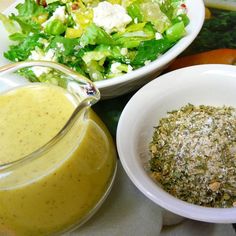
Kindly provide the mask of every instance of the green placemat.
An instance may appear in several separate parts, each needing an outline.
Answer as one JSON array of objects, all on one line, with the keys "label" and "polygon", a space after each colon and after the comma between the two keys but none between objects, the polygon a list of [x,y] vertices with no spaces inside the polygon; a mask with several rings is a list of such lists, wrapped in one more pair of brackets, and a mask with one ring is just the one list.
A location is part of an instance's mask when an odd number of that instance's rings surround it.
[{"label": "green placemat", "polygon": [[[206,20],[202,29],[200,33],[193,43],[190,46],[182,55],[189,55],[211,50],[215,49],[226,48],[236,49],[236,11],[228,11],[216,9],[210,9],[211,14],[211,18]],[[122,111],[126,104],[134,93],[134,92],[129,94],[109,100],[101,101],[93,107],[94,109],[104,122],[107,125],[114,138],[116,134],[116,130],[119,118]]]}]

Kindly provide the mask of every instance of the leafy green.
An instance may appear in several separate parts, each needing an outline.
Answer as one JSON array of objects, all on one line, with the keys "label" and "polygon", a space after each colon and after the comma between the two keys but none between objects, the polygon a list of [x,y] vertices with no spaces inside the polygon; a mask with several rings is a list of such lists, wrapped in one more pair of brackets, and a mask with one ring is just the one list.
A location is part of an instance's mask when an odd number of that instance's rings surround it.
[{"label": "leafy green", "polygon": [[154,39],[147,41],[141,42],[137,50],[137,53],[134,59],[131,64],[135,66],[137,66],[144,65],[146,61],[152,61],[156,59],[158,55],[160,55],[167,51],[173,44],[167,39],[163,38],[165,39],[156,40]]},{"label": "leafy green", "polygon": [[143,16],[143,20],[146,22],[151,22],[154,26],[154,27],[158,32],[163,33],[167,28],[171,26],[171,23],[169,19],[161,10],[158,3],[157,2],[153,2],[150,0],[145,0],[141,2],[140,5],[141,12]]},{"label": "leafy green", "polygon": [[40,5],[39,5],[33,0],[25,0],[25,2],[17,5],[16,8],[18,11],[18,17],[21,17],[29,19],[30,18],[33,16],[38,16],[45,13],[46,12],[44,8]]},{"label": "leafy green", "polygon": [[23,61],[27,60],[31,53],[31,51],[35,49],[35,47],[43,48],[43,44],[38,41],[41,38],[45,38],[45,35],[41,34],[32,34],[34,35],[29,35],[18,45],[11,45],[9,50],[3,54],[8,59],[12,61]]},{"label": "leafy green", "polygon": [[98,51],[102,52],[111,60],[120,61],[125,62],[126,58],[124,54],[123,56],[121,52],[122,48],[121,47],[116,45],[116,46],[100,45],[98,46],[97,46],[95,50]]},{"label": "leafy green", "polygon": [[40,25],[37,21],[37,17],[44,14],[47,14],[46,10],[41,6],[37,4],[34,0],[25,0],[25,2],[17,5],[16,8],[18,11],[18,15],[12,14],[9,17],[9,19],[17,22],[20,26],[23,33],[28,33],[32,32],[39,33],[40,29]]},{"label": "leafy green", "polygon": [[161,11],[167,15],[170,20],[173,19],[175,8],[172,2],[172,0],[163,0],[165,1],[161,1],[160,7]]},{"label": "leafy green", "polygon": [[17,71],[19,74],[20,75],[23,77],[24,77],[30,81],[31,82],[40,82],[39,80],[35,75],[33,71],[29,68],[25,68],[21,69]]},{"label": "leafy green", "polygon": [[140,42],[152,39],[155,37],[155,31],[153,27],[150,23],[139,23],[137,24],[133,24],[127,27],[125,31],[126,32],[119,32],[113,35],[112,36],[115,41],[115,43],[121,45],[122,47],[129,48],[137,48],[140,43]]},{"label": "leafy green", "polygon": [[177,9],[183,4],[183,1],[181,0],[161,0],[163,1],[159,1],[161,11],[167,16],[168,16],[169,19],[172,20],[178,16],[179,14]]},{"label": "leafy green", "polygon": [[94,60],[93,60],[88,64],[86,64],[86,70],[90,77],[92,81],[96,81],[103,80],[104,78],[103,74],[104,70],[103,66],[99,65],[99,62],[98,62]]},{"label": "leafy green", "polygon": [[46,2],[49,4],[45,7],[45,11],[49,13],[50,16],[54,13],[57,8],[61,5],[60,1],[55,1],[51,3],[48,3],[48,1]]},{"label": "leafy green", "polygon": [[138,2],[138,1],[135,2],[131,4],[127,7],[127,11],[128,13],[135,22],[135,20],[136,18],[138,22],[142,22],[143,20],[143,16],[141,12],[140,5]]},{"label": "leafy green", "polygon": [[156,32],[156,31],[153,26],[149,21],[148,23],[146,23],[144,27],[144,31],[146,34],[153,35],[154,36]]},{"label": "leafy green", "polygon": [[166,36],[169,41],[174,42],[175,42],[182,38],[186,33],[184,24],[181,20],[181,22],[179,22],[175,24],[166,30]]},{"label": "leafy green", "polygon": [[46,0],[46,3],[49,5],[53,5],[51,4],[56,2],[59,3],[61,1],[59,0]]},{"label": "leafy green", "polygon": [[98,64],[103,65],[105,58],[109,55],[105,52],[107,51],[88,51],[90,52],[86,52],[83,56],[82,58],[83,60],[86,64],[90,64],[90,62],[94,60],[95,61],[99,61],[100,63]]},{"label": "leafy green", "polygon": [[14,14],[13,13],[10,17],[10,19],[16,21],[20,26],[23,33],[31,33],[29,32],[39,33],[40,29],[40,25],[39,24],[35,22],[30,19],[24,19],[23,17],[19,17]]},{"label": "leafy green", "polygon": [[55,70],[51,70],[47,73],[43,73],[43,74],[37,77],[31,69],[32,68],[22,68],[24,69],[20,69],[18,72],[20,75],[26,78],[31,82],[44,82],[60,86],[64,88],[68,87],[67,86],[68,79],[61,73],[60,72]]},{"label": "leafy green", "polygon": [[6,16],[4,14],[0,13],[0,22],[1,20],[3,24],[6,29],[9,33],[14,33],[18,31],[17,27],[16,26],[14,23],[14,21],[13,21]]},{"label": "leafy green", "polygon": [[[63,56],[68,56],[73,54],[74,52],[75,47],[79,45],[79,40],[77,39],[66,38],[62,36],[55,36],[52,40],[51,38],[51,43],[49,45],[47,49],[51,48],[53,49],[58,48],[58,45],[63,45],[63,49],[61,50],[61,54],[65,55]],[[59,50],[57,51],[60,51],[60,47]]]},{"label": "leafy green", "polygon": [[72,38],[66,38],[62,36],[55,36],[49,41],[51,41],[46,50],[52,49],[55,50],[56,54],[57,60],[59,63],[64,64],[73,69],[81,74],[86,76],[84,69],[83,70],[84,64],[82,58],[85,52],[90,50],[90,47],[82,48],[79,45],[79,39],[75,38],[71,39]]},{"label": "leafy green", "polygon": [[175,18],[172,20],[173,25],[174,24],[179,22],[183,22],[186,27],[189,23],[190,21],[190,20],[186,14],[181,14],[179,15]]},{"label": "leafy green", "polygon": [[15,34],[11,34],[9,37],[10,40],[15,41],[21,42],[26,39],[27,36],[21,33],[13,33]]},{"label": "leafy green", "polygon": [[93,23],[88,26],[83,34],[80,39],[80,45],[84,47],[85,46],[89,45],[104,44],[112,45],[114,42],[111,36],[107,33],[101,28],[97,26]]},{"label": "leafy green", "polygon": [[38,77],[39,82],[44,82],[49,83],[60,86],[61,87],[65,88],[67,87],[68,79],[62,74],[61,73],[54,70],[52,70],[48,73],[45,73]]}]

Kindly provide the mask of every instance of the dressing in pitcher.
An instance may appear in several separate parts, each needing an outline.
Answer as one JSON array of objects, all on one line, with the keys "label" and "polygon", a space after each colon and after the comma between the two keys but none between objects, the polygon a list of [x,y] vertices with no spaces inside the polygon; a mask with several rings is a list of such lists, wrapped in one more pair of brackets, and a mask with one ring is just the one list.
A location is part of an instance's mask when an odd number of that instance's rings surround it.
[{"label": "dressing in pitcher", "polygon": [[90,217],[101,204],[109,191],[113,180],[116,167],[116,154],[113,142],[105,126],[89,107],[93,103],[94,95],[90,96],[91,90],[80,98],[76,95],[77,91],[73,94],[64,89],[54,85],[39,83],[30,83],[30,84],[11,89],[0,95],[0,235],[53,235],[68,231],[80,225]]}]

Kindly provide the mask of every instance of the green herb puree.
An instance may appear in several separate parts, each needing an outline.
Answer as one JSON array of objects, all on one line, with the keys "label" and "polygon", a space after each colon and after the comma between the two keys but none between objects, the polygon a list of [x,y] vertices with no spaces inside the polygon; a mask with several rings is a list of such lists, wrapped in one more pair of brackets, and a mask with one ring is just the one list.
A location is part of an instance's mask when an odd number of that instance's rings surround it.
[{"label": "green herb puree", "polygon": [[150,147],[151,158],[149,163],[151,174],[154,180],[159,182],[166,191],[176,197],[187,202],[203,206],[212,207],[236,207],[236,109],[232,107],[217,107],[201,105],[195,106],[188,104],[179,110],[173,111],[168,113],[167,117],[161,119],[157,127],[155,127]]}]

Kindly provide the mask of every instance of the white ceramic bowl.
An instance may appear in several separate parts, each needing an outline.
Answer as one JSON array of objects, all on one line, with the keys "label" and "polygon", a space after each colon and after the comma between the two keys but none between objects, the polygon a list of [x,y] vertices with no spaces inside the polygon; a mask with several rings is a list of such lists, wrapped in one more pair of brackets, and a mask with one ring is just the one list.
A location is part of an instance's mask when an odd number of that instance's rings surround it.
[{"label": "white ceramic bowl", "polygon": [[120,118],[117,131],[117,147],[121,162],[127,174],[140,191],[144,193],[147,197],[162,207],[176,214],[189,218],[206,222],[223,223],[236,223],[236,208],[209,208],[187,203],[172,196],[166,192],[153,181],[145,170],[144,166],[150,158],[148,151],[153,132],[153,127],[158,124],[158,120],[166,115],[167,111],[171,111],[179,108],[189,103],[196,105],[204,104],[218,106],[227,105],[236,107],[236,66],[224,65],[200,65],[177,70],[163,75],[152,81],[139,90],[130,100],[124,109]]},{"label": "white ceramic bowl", "polygon": [[[188,9],[188,15],[190,19],[190,23],[187,27],[187,35],[183,38],[173,47],[164,54],[154,61],[147,65],[143,67],[129,73],[125,75],[117,77],[107,80],[96,82],[95,83],[101,93],[103,99],[114,97],[124,94],[138,88],[148,82],[152,79],[159,75],[163,69],[167,67],[168,64],[189,46],[198,34],[203,24],[205,11],[203,0],[186,0],[186,4]],[[8,38],[8,34],[0,22],[0,33],[1,37],[0,52],[1,56],[5,50],[6,51],[8,47],[11,43]],[[18,0],[3,13],[8,14],[15,11],[14,10],[17,3],[22,2],[22,0]],[[7,60],[0,56],[0,66],[9,63]]]}]

